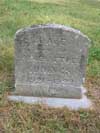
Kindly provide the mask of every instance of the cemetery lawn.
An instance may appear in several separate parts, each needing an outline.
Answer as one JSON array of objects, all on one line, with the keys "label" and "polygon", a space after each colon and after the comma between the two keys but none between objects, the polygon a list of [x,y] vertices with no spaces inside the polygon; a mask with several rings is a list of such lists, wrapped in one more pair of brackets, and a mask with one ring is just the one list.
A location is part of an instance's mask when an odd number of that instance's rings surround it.
[{"label": "cemetery lawn", "polygon": [[[100,133],[100,0],[0,0],[0,133],[59,133]],[[41,105],[29,105],[21,103],[15,103],[7,101],[7,96],[14,88],[14,58],[13,60],[14,54],[14,35],[17,30],[26,26],[37,24],[43,24],[46,23],[54,23],[63,24],[78,29],[88,36],[91,40],[91,47],[89,50],[89,58],[87,66],[86,79],[86,83],[85,85],[88,89],[88,97],[92,100],[94,104],[94,108],[90,110],[84,110],[80,109],[79,111],[71,111],[66,108],[59,109],[49,108],[45,105],[39,106]]]}]

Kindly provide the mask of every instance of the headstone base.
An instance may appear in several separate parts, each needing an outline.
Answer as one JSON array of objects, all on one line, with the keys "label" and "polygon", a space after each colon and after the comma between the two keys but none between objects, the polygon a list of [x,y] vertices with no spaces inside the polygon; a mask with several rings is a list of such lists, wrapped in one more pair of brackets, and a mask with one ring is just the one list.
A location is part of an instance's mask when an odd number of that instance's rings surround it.
[{"label": "headstone base", "polygon": [[73,110],[77,110],[81,108],[83,109],[87,109],[92,108],[92,103],[87,97],[85,94],[86,93],[86,89],[84,87],[80,87],[82,88],[82,94],[83,92],[82,97],[81,99],[72,99],[58,98],[42,97],[37,97],[21,96],[15,96],[17,95],[8,96],[8,99],[11,101],[22,102],[30,104],[44,104],[51,107],[66,107]]}]

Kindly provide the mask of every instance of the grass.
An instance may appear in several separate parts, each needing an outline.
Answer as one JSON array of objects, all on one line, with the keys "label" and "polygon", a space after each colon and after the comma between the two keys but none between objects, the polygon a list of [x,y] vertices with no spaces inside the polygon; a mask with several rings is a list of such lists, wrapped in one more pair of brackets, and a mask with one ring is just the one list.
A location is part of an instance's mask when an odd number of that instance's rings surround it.
[{"label": "grass", "polygon": [[[94,109],[88,110],[84,110],[80,109],[79,111],[73,111],[69,110],[66,108],[65,107],[60,109],[50,108],[45,105],[29,105],[21,103],[18,103],[8,102],[6,98],[7,93],[3,93],[1,103],[0,113],[1,123],[0,122],[1,131],[5,133],[14,133],[12,132],[21,133],[99,133],[100,131],[100,89],[99,87],[100,83],[100,79],[96,80],[92,79],[87,79],[87,83],[86,84],[88,87],[88,93],[89,97],[91,97],[94,103]],[[95,94],[95,92],[96,88],[97,90]]]},{"label": "grass", "polygon": [[[11,47],[10,55],[10,57],[12,53],[12,58],[13,56],[13,49],[12,49],[14,41],[13,40],[15,32],[19,29],[23,27],[35,24],[50,23],[55,23],[67,25],[75,28],[80,30],[87,35],[91,39],[92,45],[89,52],[89,61],[88,66],[89,68],[87,72],[90,76],[100,76],[100,7],[100,1],[96,0],[95,1],[91,0],[77,0],[73,1],[67,0],[54,0],[56,1],[50,0],[0,0],[0,46],[2,47],[1,45],[5,46],[5,50],[3,50],[4,54],[6,55],[2,55],[2,52],[0,54],[1,61],[0,62],[0,67],[2,67],[3,63],[4,62],[8,63],[8,59],[3,59],[1,58],[5,58],[4,56],[8,56],[6,54],[6,47]],[[12,64],[9,64],[9,63],[5,65],[9,67],[11,66],[11,70],[12,68]],[[10,63],[13,62],[13,58],[11,60],[11,56],[10,58]],[[8,44],[9,42],[10,46],[6,44]],[[1,48],[0,51],[2,50]]]},{"label": "grass", "polygon": [[[98,0],[0,0],[0,132],[13,133],[13,132],[20,133],[61,133],[100,133],[100,1]],[[77,112],[75,111],[71,111],[65,108],[61,109],[57,109],[49,108],[45,106],[36,105],[36,106],[32,105],[32,106],[20,103],[16,103],[8,102],[6,98],[9,92],[9,90],[13,89],[13,81],[14,59],[14,35],[17,30],[24,27],[35,24],[43,24],[46,23],[54,23],[63,24],[78,29],[88,36],[91,40],[91,47],[89,50],[89,58],[87,68],[87,76],[86,85],[88,89],[88,96],[92,99],[96,109],[90,111],[88,110],[81,110]]]}]

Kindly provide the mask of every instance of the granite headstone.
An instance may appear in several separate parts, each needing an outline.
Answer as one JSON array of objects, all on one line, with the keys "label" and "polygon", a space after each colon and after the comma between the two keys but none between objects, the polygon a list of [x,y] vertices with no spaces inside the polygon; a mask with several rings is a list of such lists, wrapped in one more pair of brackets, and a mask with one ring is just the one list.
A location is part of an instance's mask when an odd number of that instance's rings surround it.
[{"label": "granite headstone", "polygon": [[48,24],[44,25],[33,25],[33,26],[18,30],[16,33],[15,40],[15,89],[16,87],[15,94],[18,95],[26,96],[47,97],[69,98],[75,98],[77,99],[82,97],[82,90],[81,88],[84,81],[87,58],[87,52],[90,42],[90,41],[87,36],[86,36],[82,33],[79,31],[69,27],[61,25],[55,24]]}]

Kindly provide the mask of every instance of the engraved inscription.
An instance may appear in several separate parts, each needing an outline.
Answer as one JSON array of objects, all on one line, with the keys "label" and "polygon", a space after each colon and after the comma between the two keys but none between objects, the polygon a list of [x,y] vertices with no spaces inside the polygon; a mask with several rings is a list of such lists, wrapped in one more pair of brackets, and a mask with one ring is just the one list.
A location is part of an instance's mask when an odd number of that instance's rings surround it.
[{"label": "engraved inscription", "polygon": [[83,77],[85,74],[85,69],[87,53],[88,44],[89,40],[83,34],[76,30],[65,26],[59,25],[54,24],[54,25],[50,24],[47,25],[39,25],[23,29],[16,33],[15,42],[15,82],[17,90],[17,91],[21,89],[21,90],[23,94],[24,88],[27,88],[26,94],[26,96],[28,92],[30,95],[39,96],[42,94],[45,96],[68,97],[79,98],[81,97],[81,90],[80,86],[82,85],[83,81]]},{"label": "engraved inscription", "polygon": [[40,42],[37,46],[38,52],[39,59],[41,57],[43,57],[43,46],[41,38],[40,37]]}]

